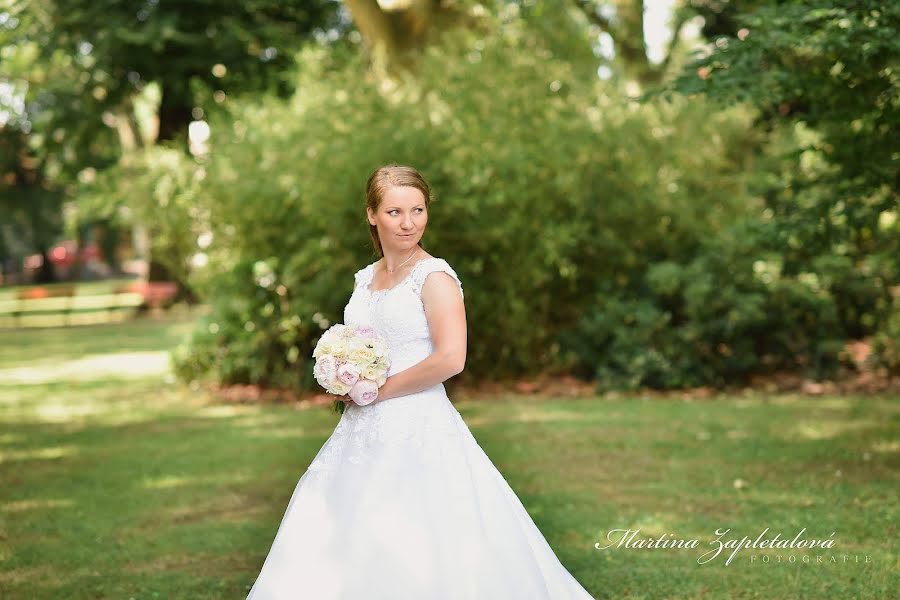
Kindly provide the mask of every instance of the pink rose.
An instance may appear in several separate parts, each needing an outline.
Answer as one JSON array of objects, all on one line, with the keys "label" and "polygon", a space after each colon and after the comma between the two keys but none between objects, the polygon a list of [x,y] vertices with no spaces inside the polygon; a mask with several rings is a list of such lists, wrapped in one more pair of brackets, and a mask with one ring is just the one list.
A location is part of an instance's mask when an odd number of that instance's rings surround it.
[{"label": "pink rose", "polygon": [[347,394],[353,399],[356,404],[363,406],[370,404],[378,397],[378,387],[375,381],[365,379],[359,379],[353,386]]},{"label": "pink rose", "polygon": [[314,376],[319,384],[327,388],[331,383],[334,378],[338,364],[334,356],[329,354],[324,354],[317,358],[314,368]]},{"label": "pink rose", "polygon": [[341,363],[336,370],[336,377],[343,383],[347,385],[353,385],[358,381],[360,372],[358,368],[352,364],[348,363]]}]

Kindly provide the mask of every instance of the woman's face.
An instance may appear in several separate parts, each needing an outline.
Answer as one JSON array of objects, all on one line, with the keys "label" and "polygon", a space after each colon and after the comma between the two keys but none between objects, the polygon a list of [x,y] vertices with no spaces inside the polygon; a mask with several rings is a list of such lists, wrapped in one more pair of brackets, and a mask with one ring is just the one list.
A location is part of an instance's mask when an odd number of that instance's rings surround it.
[{"label": "woman's face", "polygon": [[420,241],[428,219],[427,210],[422,192],[416,188],[407,186],[391,187],[386,193],[376,213],[371,208],[367,208],[369,223],[376,226],[384,252],[393,251],[401,253],[405,250],[411,251]]}]

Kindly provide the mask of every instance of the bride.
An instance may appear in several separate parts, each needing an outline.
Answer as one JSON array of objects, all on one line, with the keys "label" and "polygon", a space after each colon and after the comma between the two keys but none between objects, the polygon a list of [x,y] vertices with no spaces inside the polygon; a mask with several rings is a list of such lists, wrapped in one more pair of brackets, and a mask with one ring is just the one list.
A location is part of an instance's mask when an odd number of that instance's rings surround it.
[{"label": "bride", "polygon": [[347,403],[336,427],[297,484],[264,563],[247,600],[587,600],[593,598],[562,565],[507,482],[480,447],[448,397],[443,382],[463,370],[466,357],[466,320],[461,280],[445,260],[426,253],[420,242],[428,220],[429,186],[414,168],[389,164],[374,171],[367,184],[367,214],[373,243],[381,259],[356,272],[354,289],[344,311],[344,324],[370,325],[388,341],[391,365],[388,377],[373,403],[360,406],[347,396],[340,399]]}]

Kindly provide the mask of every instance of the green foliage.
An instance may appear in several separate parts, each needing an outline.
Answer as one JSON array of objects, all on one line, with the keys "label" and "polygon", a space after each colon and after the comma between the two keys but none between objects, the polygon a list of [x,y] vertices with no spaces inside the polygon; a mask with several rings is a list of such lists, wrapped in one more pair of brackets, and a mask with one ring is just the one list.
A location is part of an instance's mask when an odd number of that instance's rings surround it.
[{"label": "green foliage", "polygon": [[874,366],[884,368],[894,375],[900,374],[900,296],[894,298],[891,315],[880,330],[872,338],[872,356],[871,361]]},{"label": "green foliage", "polygon": [[[900,239],[895,223],[900,202],[897,164],[900,153],[895,132],[900,121],[900,105],[897,101],[900,40],[896,34],[900,21],[900,4],[877,2],[822,2],[818,0],[796,0],[763,6],[748,14],[740,15],[738,37],[719,37],[711,54],[688,66],[672,84],[648,94],[648,98],[675,91],[687,94],[703,93],[708,99],[725,104],[744,99],[759,109],[759,118],[772,132],[764,161],[757,165],[758,176],[753,179],[754,191],[766,198],[765,218],[771,221],[773,238],[784,255],[789,273],[809,269],[814,258],[836,254],[856,264],[858,271],[884,283],[897,280]],[[882,292],[880,316],[884,317],[886,292]]]},{"label": "green foliage", "polygon": [[[843,334],[857,339],[889,328],[888,321],[893,319],[890,288],[900,280],[900,228],[897,223],[900,185],[897,166],[900,150],[895,133],[900,122],[898,86],[900,7],[897,3],[804,0],[764,4],[748,13],[736,15],[735,35],[718,37],[710,53],[687,66],[677,80],[644,96],[699,93],[722,105],[744,100],[758,109],[758,122],[772,132],[749,180],[753,192],[764,199],[765,247],[781,254],[785,275],[814,274],[832,297]],[[887,351],[891,344],[877,346]]]},{"label": "green foliage", "polygon": [[[89,181],[96,169],[113,165],[130,144],[141,146],[134,110],[135,99],[151,82],[163,92],[154,110],[161,139],[185,138],[184,131],[191,119],[216,110],[225,96],[273,88],[286,95],[291,89],[283,75],[293,64],[293,52],[318,29],[345,29],[346,22],[338,18],[339,3],[333,0],[295,1],[250,0],[226,8],[200,0],[172,3],[152,0],[145,3],[37,0],[15,0],[0,7],[0,46],[3,66],[0,82],[0,212],[13,227],[0,231],[0,257],[46,250],[60,235],[61,205],[79,176]],[[172,256],[172,239],[153,240],[164,264],[177,263],[181,257]],[[111,205],[125,205],[111,189]],[[125,143],[120,136],[126,129],[135,141]]]},{"label": "green foliage", "polygon": [[[0,25],[0,47],[3,53],[3,67],[0,78],[4,91],[0,96],[0,111],[4,116],[0,135],[4,148],[14,136],[24,137],[32,166],[53,188],[72,182],[80,170],[89,165],[100,166],[114,161],[117,148],[115,130],[106,126],[100,118],[103,111],[115,108],[115,102],[109,97],[103,84],[108,76],[105,72],[92,77],[91,68],[94,58],[79,51],[76,43],[59,48],[51,40],[52,19],[48,19],[41,3],[30,1],[17,1],[2,9],[3,21]],[[19,156],[5,152],[0,157],[0,168],[4,173],[17,165]],[[129,83],[124,76],[113,85]],[[13,183],[10,192],[18,191]]]},{"label": "green foliage", "polygon": [[[309,47],[302,57],[299,87],[306,91],[287,105],[275,100],[235,104],[231,118],[213,120],[210,159],[205,165],[199,211],[208,211],[212,245],[205,251],[210,261],[197,278],[201,294],[213,304],[214,335],[205,323],[181,359],[185,376],[208,370],[224,381],[286,382],[291,379],[282,372],[288,352],[300,358],[292,368],[309,372],[311,349],[320,331],[337,320],[353,285],[352,273],[374,259],[365,222],[364,187],[366,177],[376,166],[394,161],[417,165],[436,191],[424,247],[455,265],[466,286],[470,337],[467,375],[488,376],[532,372],[561,362],[557,331],[577,323],[597,289],[607,285],[623,291],[639,283],[647,259],[675,256],[697,245],[707,232],[746,212],[747,202],[738,173],[757,141],[740,112],[711,117],[701,104],[672,107],[620,105],[606,88],[578,78],[565,61],[544,54],[539,40],[511,21],[499,36],[480,38],[471,33],[446,34],[444,47],[427,51],[420,78],[386,90],[368,78],[362,60]],[[260,261],[267,263],[284,292],[278,299],[262,296],[247,267]],[[296,319],[301,324],[289,342],[280,341],[282,319]],[[295,374],[294,384],[307,380]]]},{"label": "green foliage", "polygon": [[220,277],[214,280],[209,291],[216,299],[214,314],[202,319],[192,336],[191,343],[179,346],[173,355],[173,364],[178,375],[185,379],[203,378],[205,374],[213,374],[217,380],[232,383],[262,383],[288,388],[309,388],[315,383],[310,370],[297,369],[313,351],[310,340],[321,331],[318,320],[300,318],[299,314],[303,314],[304,300],[287,294],[287,289],[275,275],[279,260],[273,258],[267,261],[243,262],[235,266],[229,277]]},{"label": "green foliage", "polygon": [[631,295],[600,296],[576,328],[564,334],[565,347],[577,369],[596,378],[601,389],[617,388],[636,389],[640,387],[677,388],[704,385],[720,386],[744,380],[751,374],[778,369],[804,370],[816,378],[833,374],[839,366],[839,355],[845,334],[838,321],[834,299],[814,272],[785,276],[781,258],[765,249],[759,222],[741,221],[703,240],[695,258],[681,262],[667,260],[647,267],[643,288],[636,288]]},{"label": "green foliage", "polygon": [[182,151],[162,146],[153,146],[142,152],[128,155],[114,168],[101,171],[92,182],[80,188],[78,211],[71,226],[106,219],[119,226],[143,225],[147,227],[154,259],[164,265],[178,282],[183,284],[190,280],[191,262],[197,250],[197,236],[206,231],[209,218],[201,197],[204,172],[202,165]]},{"label": "green foliage", "polygon": [[62,231],[62,220],[61,209],[63,197],[59,190],[47,188],[35,182],[17,186],[14,195],[0,183],[0,212],[3,221],[0,225],[0,270],[5,259],[10,258],[20,260],[28,254],[45,252],[55,242]]},{"label": "green foliage", "polygon": [[900,41],[896,33],[900,25],[900,5],[876,0],[853,1],[793,0],[788,2],[769,3],[737,18],[742,28],[736,37],[724,36],[718,38],[711,53],[686,67],[681,76],[661,90],[656,90],[647,96],[675,91],[688,94],[702,93],[720,102],[751,101],[768,118],[786,117],[803,122],[822,133],[822,140],[808,147],[825,161],[840,168],[834,180],[853,179],[857,190],[872,192],[884,185],[897,185],[898,146],[895,131],[900,121],[900,105],[897,100]]},{"label": "green foliage", "polygon": [[850,337],[860,338],[872,333],[889,315],[890,294],[889,287],[900,279],[900,226],[897,222],[898,208],[895,194],[884,187],[864,195],[850,180],[834,181],[832,177],[836,169],[807,147],[821,139],[821,134],[800,123],[778,126],[770,135],[761,159],[755,162],[749,178],[752,190],[766,200],[761,216],[768,248],[782,255],[786,274],[815,272],[834,296],[843,328]]},{"label": "green foliage", "polygon": [[[587,80],[520,20],[486,17],[483,29],[447,31],[440,46],[425,51],[417,78],[389,84],[374,80],[355,47],[306,47],[299,57],[298,94],[288,103],[270,96],[229,102],[230,114],[212,116],[209,158],[146,165],[147,174],[130,174],[129,206],[149,217],[166,201],[184,222],[170,226],[191,281],[213,310],[176,357],[177,370],[185,378],[209,376],[219,381],[313,388],[310,354],[320,332],[340,320],[356,271],[374,259],[365,220],[364,183],[373,168],[394,161],[420,168],[436,192],[423,245],[455,266],[465,285],[470,338],[467,377],[504,376],[571,367],[610,386],[718,384],[772,368],[801,368],[818,377],[835,371],[841,339],[861,327],[878,328],[889,310],[881,303],[896,262],[874,249],[856,220],[820,222],[809,209],[794,221],[778,185],[798,166],[812,180],[830,168],[797,151],[809,130],[786,128],[768,136],[752,128],[752,114],[741,107],[714,113],[704,101],[627,104],[608,83]],[[822,188],[790,193],[820,207]],[[890,228],[880,227],[874,240],[889,240]]]},{"label": "green foliage", "polygon": [[[190,0],[173,3],[154,0],[138,4],[126,2],[97,2],[89,0],[15,0],[3,8],[0,36],[4,68],[0,82],[13,86],[15,95],[0,94],[0,108],[10,109],[15,127],[37,133],[34,142],[39,156],[54,161],[62,174],[76,173],[86,165],[101,166],[115,160],[117,147],[115,129],[107,126],[113,118],[128,118],[133,98],[149,83],[157,83],[163,91],[159,111],[160,138],[171,139],[186,127],[196,106],[208,112],[216,109],[213,94],[218,89],[229,95],[255,90],[279,89],[283,94],[291,90],[283,75],[293,64],[293,53],[318,28],[343,27],[338,15],[339,3],[333,0],[249,0],[225,8],[202,0]],[[14,99],[12,106],[2,106],[8,99]]]}]

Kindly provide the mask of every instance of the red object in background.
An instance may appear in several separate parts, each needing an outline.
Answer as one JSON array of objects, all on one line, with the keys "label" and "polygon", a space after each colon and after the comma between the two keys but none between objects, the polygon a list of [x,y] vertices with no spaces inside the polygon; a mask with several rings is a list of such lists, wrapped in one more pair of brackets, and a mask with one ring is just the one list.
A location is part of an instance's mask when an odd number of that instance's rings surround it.
[{"label": "red object in background", "polygon": [[96,242],[89,242],[80,250],[81,257],[84,262],[99,261],[102,259],[102,252],[99,246]]},{"label": "red object in background", "polygon": [[19,290],[16,294],[16,298],[21,300],[38,299],[54,297],[66,297],[75,295],[75,285],[63,285],[57,284],[49,287],[40,286],[34,287],[27,287]]},{"label": "red object in background", "polygon": [[68,240],[53,247],[49,252],[49,257],[52,263],[57,266],[64,267],[70,266],[75,263],[77,254],[77,245],[74,241]]},{"label": "red object in background", "polygon": [[37,299],[51,297],[47,289],[42,287],[36,287],[24,290],[19,293],[18,298],[23,299]]}]

